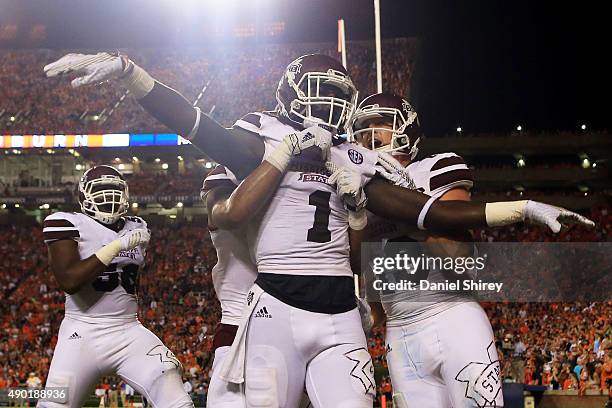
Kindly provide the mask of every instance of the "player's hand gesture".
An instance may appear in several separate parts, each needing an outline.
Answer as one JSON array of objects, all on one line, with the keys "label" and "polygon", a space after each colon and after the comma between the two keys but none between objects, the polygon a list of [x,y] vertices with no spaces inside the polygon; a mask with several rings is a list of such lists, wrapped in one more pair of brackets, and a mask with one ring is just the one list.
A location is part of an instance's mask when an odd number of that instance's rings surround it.
[{"label": "player's hand gesture", "polygon": [[345,167],[339,167],[331,162],[326,162],[327,169],[332,173],[328,179],[328,184],[332,185],[336,185],[337,194],[342,197],[349,212],[349,226],[355,230],[362,230],[367,224],[367,215],[365,209],[367,202],[367,198],[364,190],[361,176],[357,173]]},{"label": "player's hand gesture", "polygon": [[269,162],[282,172],[286,171],[290,161],[295,156],[301,155],[304,151],[318,149],[322,161],[327,161],[330,156],[330,151],[332,144],[332,133],[325,125],[316,124],[298,132],[286,135],[280,144],[265,160]]},{"label": "player's hand gesture", "polygon": [[416,189],[415,185],[407,170],[390,154],[385,152],[378,152],[378,159],[376,169],[378,174],[398,186],[410,189]]},{"label": "player's hand gesture", "polygon": [[550,228],[553,233],[557,233],[564,227],[574,224],[592,228],[596,225],[592,220],[573,212],[563,208],[535,201],[528,200],[523,212],[524,218],[525,220],[529,220],[537,224],[544,225]]},{"label": "player's hand gesture", "polygon": [[103,52],[95,54],[81,54],[71,53],[64,56],[58,60],[47,65],[43,69],[47,77],[52,77],[74,73],[78,76],[70,82],[73,88],[85,85],[97,84],[109,80],[118,78],[124,75],[128,70],[130,61],[124,56]]},{"label": "player's hand gesture", "polygon": [[127,232],[123,234],[119,239],[121,246],[121,250],[130,250],[139,246],[144,250],[148,244],[150,240],[150,233],[148,229],[144,228],[139,228]]}]

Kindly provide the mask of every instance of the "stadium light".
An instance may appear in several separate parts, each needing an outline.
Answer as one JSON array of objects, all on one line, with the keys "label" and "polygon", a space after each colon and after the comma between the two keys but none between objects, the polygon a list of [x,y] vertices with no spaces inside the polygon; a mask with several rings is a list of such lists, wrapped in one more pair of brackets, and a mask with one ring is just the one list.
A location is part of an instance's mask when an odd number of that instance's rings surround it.
[{"label": "stadium light", "polygon": [[135,203],[132,203],[132,208],[138,208],[139,206],[137,202],[133,202]]},{"label": "stadium light", "polygon": [[75,170],[80,171],[84,168],[83,167],[81,164],[76,164],[75,166]]},{"label": "stadium light", "polygon": [[183,161],[184,160],[182,156],[180,155],[178,155],[177,158],[179,161]]},{"label": "stadium light", "polygon": [[54,151],[52,149],[48,149],[45,151],[49,154],[54,154]]},{"label": "stadium light", "polygon": [[592,168],[596,168],[597,164],[597,163],[594,162],[592,165]]},{"label": "stadium light", "polygon": [[4,209],[6,208],[6,204],[2,204],[1,208]]},{"label": "stadium light", "polygon": [[462,126],[461,128],[460,126],[456,128],[456,131],[459,133],[463,132],[462,131]]},{"label": "stadium light", "polygon": [[17,202],[14,206],[15,208],[19,208],[20,206]]},{"label": "stadium light", "polygon": [[14,122],[16,120],[15,116],[10,116],[9,120],[12,122]]},{"label": "stadium light", "polygon": [[591,165],[590,160],[589,162],[588,158],[584,158],[582,161],[582,167],[585,169],[589,168]]},{"label": "stadium light", "polygon": [[123,170],[125,169],[125,165],[123,164],[119,164],[118,167],[119,170]]},{"label": "stadium light", "polygon": [[581,127],[582,130],[586,130],[586,124],[582,124]]},{"label": "stadium light", "polygon": [[521,130],[522,132],[522,126],[520,125],[519,124],[516,128],[516,130],[520,132]]},{"label": "stadium light", "polygon": [[135,156],[133,156],[132,159],[132,161],[137,162],[135,163],[139,162],[139,159]]},{"label": "stadium light", "polygon": [[518,159],[517,163],[517,167],[521,168],[526,166],[524,165],[526,164],[524,159],[523,158],[519,158],[521,159]]},{"label": "stadium light", "polygon": [[169,167],[167,163],[163,163],[161,167],[165,170],[169,168],[167,167]]},{"label": "stadium light", "polygon": [[115,162],[119,162],[122,160],[118,157],[117,157],[115,158],[114,159]]},{"label": "stadium light", "polygon": [[213,163],[211,162],[206,162],[204,166],[205,168],[210,169],[213,167]]},{"label": "stadium light", "polygon": [[99,120],[99,115],[93,115],[93,120],[95,121]]},{"label": "stadium light", "polygon": [[158,163],[162,160],[159,158],[155,158],[155,162]]},{"label": "stadium light", "polygon": [[51,206],[47,203],[46,203],[42,205],[41,204],[40,209],[49,209],[50,207]]},{"label": "stadium light", "polygon": [[176,205],[177,208],[181,208],[183,207],[183,203],[182,202],[178,202]]}]

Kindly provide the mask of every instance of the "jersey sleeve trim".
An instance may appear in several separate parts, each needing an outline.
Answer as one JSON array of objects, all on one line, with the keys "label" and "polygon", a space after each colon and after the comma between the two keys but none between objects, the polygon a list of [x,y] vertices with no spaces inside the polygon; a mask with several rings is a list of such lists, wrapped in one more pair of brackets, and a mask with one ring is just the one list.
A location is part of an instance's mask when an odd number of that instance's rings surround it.
[{"label": "jersey sleeve trim", "polygon": [[467,166],[463,158],[459,156],[454,155],[454,156],[447,157],[439,159],[431,168],[431,171],[439,170],[444,168],[447,167],[458,165],[462,165],[467,168]]},{"label": "jersey sleeve trim", "polygon": [[430,191],[434,192],[443,189],[449,189],[454,187],[463,186],[471,188],[473,184],[472,172],[468,168],[464,169],[457,169],[444,172],[434,176],[430,180]]},{"label": "jersey sleeve trim", "polygon": [[48,244],[49,243],[60,240],[69,239],[75,240],[80,237],[79,231],[76,229],[67,229],[50,227],[43,229],[43,234],[44,242]]},{"label": "jersey sleeve trim", "polygon": [[261,128],[261,115],[257,113],[249,113],[234,123],[233,128],[239,128],[259,135],[259,132]]},{"label": "jersey sleeve trim", "polygon": [[233,173],[222,165],[218,165],[215,169],[212,170],[204,180],[202,187],[200,191],[201,198],[204,199],[208,192],[213,189],[219,187],[235,188],[239,183]]}]

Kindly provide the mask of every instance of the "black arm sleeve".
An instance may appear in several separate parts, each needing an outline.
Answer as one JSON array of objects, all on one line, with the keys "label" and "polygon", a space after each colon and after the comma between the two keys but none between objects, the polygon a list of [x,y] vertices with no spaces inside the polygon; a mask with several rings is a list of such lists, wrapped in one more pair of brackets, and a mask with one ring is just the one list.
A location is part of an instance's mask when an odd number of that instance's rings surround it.
[{"label": "black arm sleeve", "polygon": [[[367,209],[380,216],[398,222],[403,222],[416,225],[420,212],[430,197],[417,191],[395,186],[378,177],[370,181],[364,188],[368,198]],[[424,225],[429,231],[442,233],[446,231],[464,230],[482,227],[486,227],[485,205],[480,203],[461,201],[441,201],[437,200],[431,206],[426,216]]]},{"label": "black arm sleeve", "polygon": [[[256,134],[239,129],[227,129],[206,114],[201,114],[198,132],[190,142],[213,160],[226,166],[240,179],[244,178],[261,163],[264,152],[263,140]],[[161,83],[156,81],[152,90],[144,97],[138,101],[148,113],[177,133],[186,136],[190,133],[196,121],[197,113],[195,108],[181,94]]]}]

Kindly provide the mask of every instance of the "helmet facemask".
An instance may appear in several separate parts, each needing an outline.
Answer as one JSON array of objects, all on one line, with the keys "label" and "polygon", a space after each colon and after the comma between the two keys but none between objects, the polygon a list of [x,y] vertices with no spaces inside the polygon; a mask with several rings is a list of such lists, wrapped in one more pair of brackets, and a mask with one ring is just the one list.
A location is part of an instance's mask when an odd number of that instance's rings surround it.
[{"label": "helmet facemask", "polygon": [[[291,77],[286,78],[297,97],[291,101],[287,114],[290,118],[307,126],[308,121],[324,123],[340,132],[344,130],[356,105],[357,97],[357,91],[350,78],[338,70],[329,69],[325,72],[305,72],[296,84]],[[283,105],[277,91],[277,98],[279,105]]]},{"label": "helmet facemask", "polygon": [[92,180],[86,181],[82,179],[79,186],[81,210],[87,215],[105,224],[113,224],[118,221],[120,217],[127,213],[129,202],[129,195],[127,183],[120,176],[104,174],[99,177]]},{"label": "helmet facemask", "polygon": [[[377,151],[390,153],[396,155],[408,155],[411,161],[417,156],[419,137],[417,112],[409,111],[406,114],[399,109],[391,107],[380,107],[378,104],[361,107],[355,112],[351,119],[351,124],[348,130],[348,138],[351,143],[359,142],[367,148]],[[382,145],[377,145],[377,141],[381,141],[375,137],[378,132],[391,132],[391,137],[390,142]],[[371,124],[375,124],[374,126],[370,127]],[[386,126],[382,126],[383,122]]]}]

